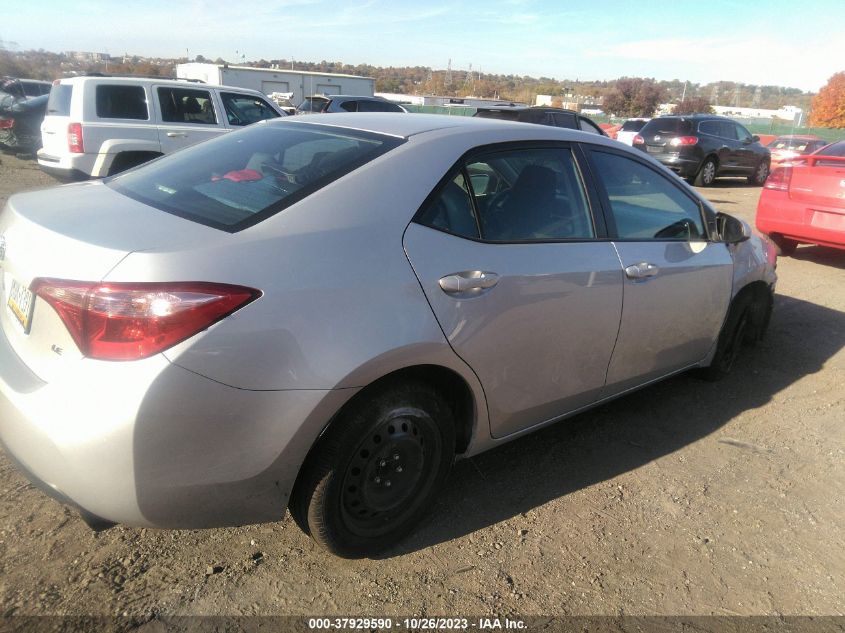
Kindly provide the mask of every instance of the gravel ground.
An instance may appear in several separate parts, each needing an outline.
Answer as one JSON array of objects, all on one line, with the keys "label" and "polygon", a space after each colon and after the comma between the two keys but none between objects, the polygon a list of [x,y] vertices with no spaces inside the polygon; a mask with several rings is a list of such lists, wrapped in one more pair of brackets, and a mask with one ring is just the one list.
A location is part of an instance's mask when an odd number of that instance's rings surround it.
[{"label": "gravel ground", "polygon": [[[845,615],[845,351],[845,253],[802,246],[795,257],[780,260],[778,294],[768,339],[742,359],[729,378],[716,385],[679,376],[455,466],[443,499],[410,539],[380,560],[343,561],[327,555],[300,532],[288,516],[279,523],[206,531],[160,531],[118,527],[96,535],[74,514],[34,489],[0,453],[0,615],[88,614],[147,617],[190,614],[359,615],[649,615],[653,614],[720,615]],[[0,202],[15,192],[55,184],[31,162],[3,155],[0,167]],[[736,180],[702,191],[721,209],[752,221],[759,190]]]}]

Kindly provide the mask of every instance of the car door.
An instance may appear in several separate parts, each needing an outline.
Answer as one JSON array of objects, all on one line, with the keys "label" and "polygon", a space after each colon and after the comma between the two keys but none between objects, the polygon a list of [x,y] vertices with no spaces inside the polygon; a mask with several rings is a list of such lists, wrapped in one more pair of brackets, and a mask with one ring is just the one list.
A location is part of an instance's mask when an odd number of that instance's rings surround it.
[{"label": "car door", "polygon": [[154,92],[159,120],[158,125],[159,139],[163,153],[167,154],[177,150],[217,136],[228,131],[223,122],[223,117],[218,116],[212,93],[207,89],[170,86],[154,86]]},{"label": "car door", "polygon": [[753,137],[749,131],[741,125],[735,122],[731,122],[734,128],[738,143],[737,147],[738,165],[744,172],[751,173],[755,168],[762,157],[763,151],[759,143],[754,141]]},{"label": "car door", "polygon": [[564,146],[510,147],[479,152],[456,165],[428,199],[404,234],[405,250],[440,325],[454,351],[477,373],[486,393],[492,436],[502,437],[552,419],[594,402],[601,392],[618,328],[622,305],[622,272],[614,247],[606,238],[602,216],[595,218],[591,211],[597,200],[588,196],[571,148]]},{"label": "car door", "polygon": [[618,338],[609,367],[604,395],[609,396],[693,365],[704,359],[716,341],[728,308],[732,287],[733,261],[725,244],[711,241],[700,203],[672,176],[635,157],[608,149],[593,148],[589,152],[591,164],[605,205],[608,228],[624,271],[624,305]]}]

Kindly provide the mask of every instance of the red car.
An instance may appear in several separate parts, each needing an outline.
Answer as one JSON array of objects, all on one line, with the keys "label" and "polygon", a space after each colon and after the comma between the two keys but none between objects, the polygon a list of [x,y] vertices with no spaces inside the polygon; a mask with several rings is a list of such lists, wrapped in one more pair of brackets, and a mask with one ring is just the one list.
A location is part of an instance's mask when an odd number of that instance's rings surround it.
[{"label": "red car", "polygon": [[829,142],[814,135],[784,135],[776,138],[767,146],[771,152],[771,168],[773,169],[778,165],[812,153],[824,147]]},{"label": "red car", "polygon": [[774,168],[766,181],[758,203],[756,225],[759,230],[768,235],[785,256],[792,254],[800,243],[805,243],[845,249],[845,140],[827,146],[811,155],[804,156],[790,164]]}]

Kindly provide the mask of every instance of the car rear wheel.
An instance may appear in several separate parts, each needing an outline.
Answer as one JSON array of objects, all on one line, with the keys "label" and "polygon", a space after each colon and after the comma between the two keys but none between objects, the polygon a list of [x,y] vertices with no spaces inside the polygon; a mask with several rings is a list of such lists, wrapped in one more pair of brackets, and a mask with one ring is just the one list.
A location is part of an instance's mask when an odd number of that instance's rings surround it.
[{"label": "car rear wheel", "polygon": [[693,183],[697,186],[707,187],[712,185],[715,180],[717,172],[717,166],[716,162],[712,157],[708,157],[704,162],[698,172]]},{"label": "car rear wheel", "polygon": [[453,415],[446,401],[426,383],[407,382],[388,385],[354,403],[335,420],[303,467],[291,500],[291,512],[298,525],[323,547],[341,557],[356,558],[373,554],[391,547],[415,527],[432,499],[445,481],[454,458],[455,438]]},{"label": "car rear wheel", "polygon": [[762,186],[765,182],[769,174],[770,166],[768,162],[764,159],[758,164],[753,173],[753,174],[748,177],[748,182],[753,185]]}]

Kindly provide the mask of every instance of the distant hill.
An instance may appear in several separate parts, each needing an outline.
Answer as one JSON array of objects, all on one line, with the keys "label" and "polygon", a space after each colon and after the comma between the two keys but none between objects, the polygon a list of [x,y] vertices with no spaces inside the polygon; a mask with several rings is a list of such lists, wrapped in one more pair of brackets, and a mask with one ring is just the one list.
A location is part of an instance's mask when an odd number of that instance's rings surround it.
[{"label": "distant hill", "polygon": [[[566,101],[600,105],[604,95],[615,86],[615,81],[589,81],[484,73],[462,69],[434,69],[422,66],[404,67],[382,67],[365,64],[353,65],[332,61],[307,62],[282,59],[240,60],[237,64],[268,68],[274,66],[285,69],[365,75],[375,78],[377,92],[416,94],[435,94],[445,96],[478,96],[533,103],[537,94],[560,96]],[[149,58],[136,55],[126,55],[103,61],[86,60],[84,55],[73,55],[43,51],[0,51],[0,74],[48,80],[86,72],[98,72],[116,75],[132,74],[173,77],[176,64],[186,62],[186,58],[178,59]],[[667,90],[670,102],[680,100],[686,85],[686,96],[707,98],[713,105],[733,105],[774,109],[791,104],[808,112],[813,94],[789,87],[737,84],[730,81],[700,84],[675,79],[655,82]],[[210,60],[199,54],[193,61],[224,63],[223,59]],[[566,75],[567,69],[561,69],[561,77]]]}]

